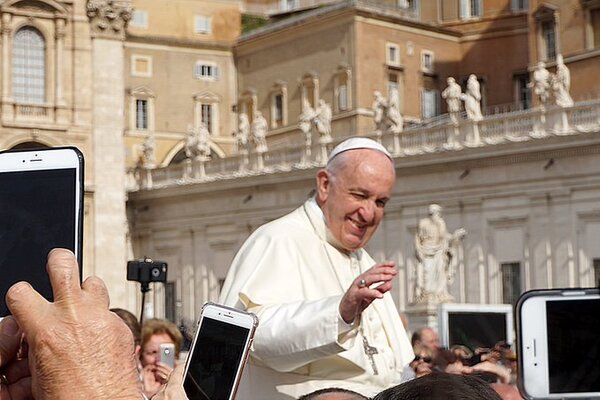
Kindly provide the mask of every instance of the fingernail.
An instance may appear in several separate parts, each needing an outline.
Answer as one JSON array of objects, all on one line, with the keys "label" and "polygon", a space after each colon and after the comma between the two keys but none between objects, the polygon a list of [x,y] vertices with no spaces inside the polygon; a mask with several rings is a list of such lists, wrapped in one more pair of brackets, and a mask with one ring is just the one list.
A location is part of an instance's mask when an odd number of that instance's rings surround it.
[{"label": "fingernail", "polygon": [[5,335],[9,336],[13,336],[17,334],[19,331],[19,327],[16,321],[13,317],[9,316],[4,318],[0,324],[0,332]]}]

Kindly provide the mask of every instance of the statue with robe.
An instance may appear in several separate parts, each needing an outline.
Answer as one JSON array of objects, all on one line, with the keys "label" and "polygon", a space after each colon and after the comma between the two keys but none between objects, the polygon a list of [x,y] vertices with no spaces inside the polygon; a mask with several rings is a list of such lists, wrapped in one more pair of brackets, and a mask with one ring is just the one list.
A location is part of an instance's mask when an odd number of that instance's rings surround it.
[{"label": "statue with robe", "polygon": [[417,260],[415,290],[415,303],[439,303],[452,301],[453,297],[449,294],[448,287],[453,281],[458,261],[457,255],[459,246],[466,233],[465,229],[461,228],[449,234],[444,220],[441,215],[442,207],[432,203],[429,207],[429,216],[420,220],[415,238],[415,248]]}]

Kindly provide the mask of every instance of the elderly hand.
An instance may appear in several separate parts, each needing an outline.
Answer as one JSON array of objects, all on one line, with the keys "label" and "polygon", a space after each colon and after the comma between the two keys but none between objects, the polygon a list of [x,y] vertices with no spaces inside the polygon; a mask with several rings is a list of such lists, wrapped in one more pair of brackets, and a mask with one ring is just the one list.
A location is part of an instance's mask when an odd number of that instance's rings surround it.
[{"label": "elderly hand", "polygon": [[21,359],[17,356],[21,343],[22,333],[16,321],[11,315],[3,319],[0,323],[0,365],[2,377],[0,380],[0,400],[14,400],[33,399],[31,391],[31,377],[29,371],[28,362],[27,358]]},{"label": "elderly hand", "polygon": [[[10,335],[4,334],[0,335],[0,360],[8,381],[9,397],[5,396],[4,390],[0,391],[0,400],[27,399],[30,392],[36,400],[78,400],[141,399],[141,393],[134,356],[133,338],[126,325],[114,314],[108,310],[109,299],[106,287],[99,278],[90,277],[80,286],[76,259],[70,251],[56,248],[49,253],[47,269],[54,295],[54,303],[48,302],[27,283],[21,282],[12,286],[6,296],[8,306],[22,330],[28,345],[28,363],[31,379],[23,372],[15,373],[19,361],[7,362],[14,358],[15,339]],[[0,326],[3,332],[12,332],[10,319],[6,319]]]},{"label": "elderly hand", "polygon": [[377,264],[358,276],[347,290],[342,299],[339,306],[339,311],[340,315],[346,323],[351,323],[376,299],[383,298],[384,293],[388,292],[392,286],[392,279],[398,274],[393,261],[387,261],[382,263]]}]

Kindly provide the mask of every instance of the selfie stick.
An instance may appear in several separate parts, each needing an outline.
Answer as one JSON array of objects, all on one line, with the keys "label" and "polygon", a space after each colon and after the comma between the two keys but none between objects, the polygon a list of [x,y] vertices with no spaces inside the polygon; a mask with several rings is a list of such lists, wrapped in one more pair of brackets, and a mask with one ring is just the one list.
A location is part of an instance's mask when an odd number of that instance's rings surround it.
[{"label": "selfie stick", "polygon": [[140,289],[142,293],[141,310],[139,323],[142,324],[143,320],[145,305],[145,301],[146,293],[150,291],[149,282],[140,282]]}]

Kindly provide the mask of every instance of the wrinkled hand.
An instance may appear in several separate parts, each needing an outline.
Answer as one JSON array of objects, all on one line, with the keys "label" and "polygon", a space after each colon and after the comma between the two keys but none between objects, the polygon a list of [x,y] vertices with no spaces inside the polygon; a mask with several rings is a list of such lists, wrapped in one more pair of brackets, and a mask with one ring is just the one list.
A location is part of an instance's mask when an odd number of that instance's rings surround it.
[{"label": "wrinkled hand", "polygon": [[[54,303],[48,302],[27,283],[21,282],[12,286],[6,296],[8,306],[22,330],[28,345],[28,366],[31,373],[30,390],[36,400],[78,400],[141,399],[141,394],[135,364],[133,338],[126,325],[114,314],[108,310],[109,299],[106,287],[99,278],[90,277],[80,286],[76,259],[70,251],[62,249],[51,250],[48,258],[47,269],[54,295]],[[2,391],[1,399],[20,400],[28,398],[24,389],[30,379],[24,376],[12,385],[12,397],[5,397]],[[12,363],[4,370],[9,382],[19,377],[9,375],[9,367],[14,370],[16,363]],[[12,351],[0,353],[2,365],[6,365],[4,355],[12,355]],[[6,336],[0,336],[0,342],[10,343]],[[3,321],[1,327],[5,328],[9,321]]]},{"label": "wrinkled hand", "polygon": [[1,383],[0,392],[0,400],[18,400],[33,399],[31,391],[31,377],[27,358],[18,358],[19,351],[21,343],[22,333],[16,321],[11,315],[3,319],[0,323],[0,364],[1,372],[6,378],[6,382]]},{"label": "wrinkled hand", "polygon": [[[339,311],[340,315],[346,323],[351,323],[376,299],[383,298],[384,293],[388,292],[392,287],[392,279],[398,274],[393,261],[387,261],[382,263],[377,264],[358,276],[356,278],[343,296],[339,306]],[[358,286],[362,279],[367,283],[364,287]]]}]

